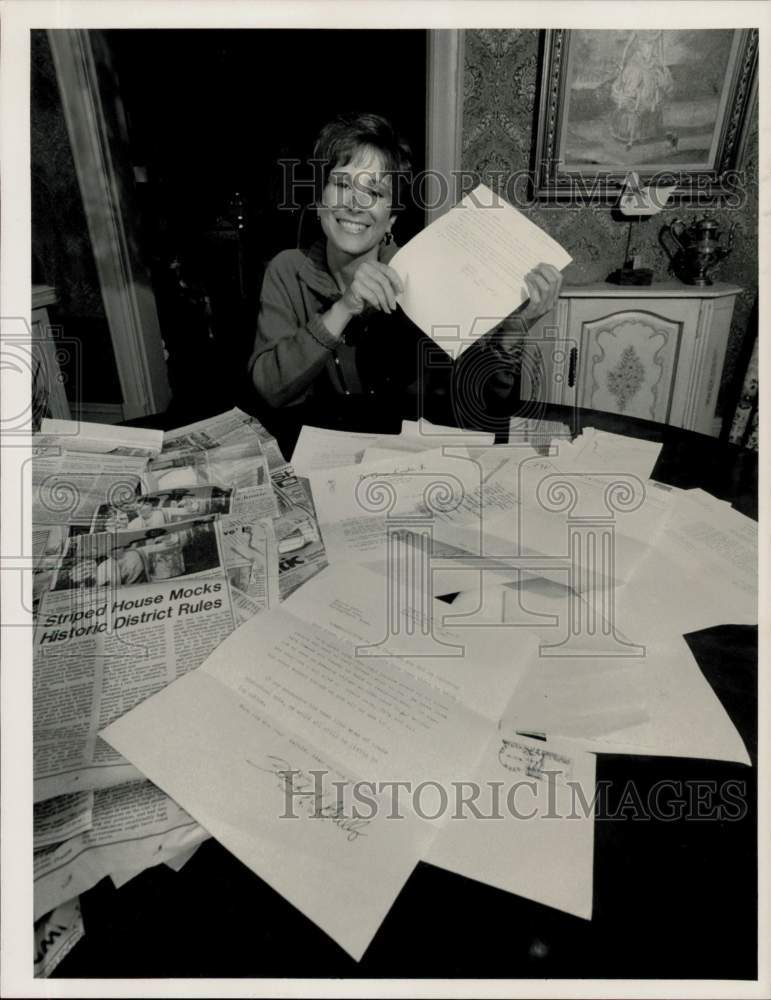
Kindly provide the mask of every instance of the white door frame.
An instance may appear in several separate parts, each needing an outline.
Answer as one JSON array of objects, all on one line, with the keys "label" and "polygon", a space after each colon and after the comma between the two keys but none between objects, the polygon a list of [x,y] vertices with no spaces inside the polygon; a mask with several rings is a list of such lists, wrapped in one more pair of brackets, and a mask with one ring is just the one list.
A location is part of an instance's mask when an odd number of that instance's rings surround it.
[{"label": "white door frame", "polygon": [[47,32],[56,72],[79,186],[84,208],[123,397],[123,418],[128,419],[164,411],[171,397],[154,294],[147,270],[139,254],[132,225],[133,203],[132,182],[121,118],[123,110],[116,92],[103,102],[92,31],[56,28]]},{"label": "white door frame", "polygon": [[457,180],[461,164],[461,147],[463,104],[463,75],[464,31],[441,29],[428,31],[427,108],[427,138],[426,167],[432,180],[425,187],[427,198],[427,220],[429,224],[455,204],[460,191]]}]

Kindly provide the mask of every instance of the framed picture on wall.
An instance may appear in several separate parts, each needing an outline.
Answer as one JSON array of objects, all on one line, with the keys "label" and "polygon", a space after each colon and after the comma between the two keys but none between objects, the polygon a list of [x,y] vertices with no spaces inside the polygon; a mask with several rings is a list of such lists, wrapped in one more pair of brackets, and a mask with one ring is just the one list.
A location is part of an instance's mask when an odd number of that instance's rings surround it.
[{"label": "framed picture on wall", "polygon": [[541,200],[614,202],[630,171],[637,173],[643,182],[677,184],[675,195],[683,205],[730,195],[738,190],[749,116],[757,93],[758,33],[756,29],[622,30],[576,30],[556,29],[543,32],[543,55],[534,165],[534,195]]}]

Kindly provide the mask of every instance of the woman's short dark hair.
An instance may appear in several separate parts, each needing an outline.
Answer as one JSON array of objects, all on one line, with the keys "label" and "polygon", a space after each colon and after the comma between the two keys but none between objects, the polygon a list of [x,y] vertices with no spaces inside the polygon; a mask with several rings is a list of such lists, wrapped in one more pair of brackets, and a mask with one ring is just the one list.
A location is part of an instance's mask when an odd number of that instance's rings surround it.
[{"label": "woman's short dark hair", "polygon": [[397,175],[409,173],[411,166],[411,150],[407,142],[383,116],[370,113],[342,113],[322,127],[314,147],[314,160],[320,161],[323,172],[323,180],[325,184],[329,173],[336,165],[345,166],[352,161],[358,151],[365,147],[375,150],[382,156],[386,171]]}]

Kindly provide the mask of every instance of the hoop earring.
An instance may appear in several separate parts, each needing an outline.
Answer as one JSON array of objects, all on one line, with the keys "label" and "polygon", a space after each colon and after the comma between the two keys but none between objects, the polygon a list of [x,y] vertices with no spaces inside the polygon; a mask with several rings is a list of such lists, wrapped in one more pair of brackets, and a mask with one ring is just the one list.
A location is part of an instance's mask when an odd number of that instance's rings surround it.
[{"label": "hoop earring", "polygon": [[393,233],[389,230],[384,234],[382,242],[387,246],[391,245],[394,241]]}]

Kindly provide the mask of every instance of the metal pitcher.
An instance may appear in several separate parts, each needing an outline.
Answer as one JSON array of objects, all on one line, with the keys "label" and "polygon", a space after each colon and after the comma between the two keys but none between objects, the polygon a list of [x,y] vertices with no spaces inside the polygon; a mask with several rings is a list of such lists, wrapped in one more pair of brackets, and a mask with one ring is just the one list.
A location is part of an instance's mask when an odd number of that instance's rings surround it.
[{"label": "metal pitcher", "polygon": [[[670,259],[673,271],[686,284],[701,286],[712,285],[712,273],[719,263],[729,255],[733,248],[736,223],[732,223],[728,232],[728,243],[726,247],[721,244],[719,223],[715,220],[706,216],[695,221],[688,227],[677,217],[660,231],[659,240]],[[668,245],[665,236],[675,248]]]}]

